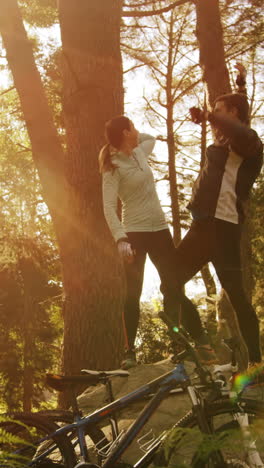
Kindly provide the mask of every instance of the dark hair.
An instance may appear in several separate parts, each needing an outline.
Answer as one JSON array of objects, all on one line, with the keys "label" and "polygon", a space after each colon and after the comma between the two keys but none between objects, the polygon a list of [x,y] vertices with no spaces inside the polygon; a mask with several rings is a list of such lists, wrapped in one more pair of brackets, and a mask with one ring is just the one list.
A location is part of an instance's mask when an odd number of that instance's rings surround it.
[{"label": "dark hair", "polygon": [[99,154],[99,169],[101,173],[116,168],[116,165],[111,161],[113,151],[111,151],[111,147],[114,149],[118,150],[122,144],[123,134],[123,130],[130,130],[130,122],[129,118],[121,115],[113,118],[107,122],[106,121],[105,128],[105,136],[107,143],[101,150]]},{"label": "dark hair", "polygon": [[220,101],[225,103],[227,109],[230,110],[233,108],[237,109],[237,114],[240,121],[246,124],[249,124],[249,106],[247,98],[245,94],[237,93],[232,93],[228,94],[225,94],[220,96],[216,98],[214,102],[214,107],[216,103]]}]

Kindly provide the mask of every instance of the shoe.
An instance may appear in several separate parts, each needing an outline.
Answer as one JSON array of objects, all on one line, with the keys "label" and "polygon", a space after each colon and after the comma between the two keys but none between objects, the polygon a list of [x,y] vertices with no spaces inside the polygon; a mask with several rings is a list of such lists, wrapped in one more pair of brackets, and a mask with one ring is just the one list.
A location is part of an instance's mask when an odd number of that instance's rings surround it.
[{"label": "shoe", "polygon": [[199,360],[202,365],[207,365],[216,364],[218,363],[218,359],[215,353],[215,352],[209,344],[200,344],[196,343],[195,345],[195,349]]},{"label": "shoe", "polygon": [[133,367],[137,366],[136,355],[135,350],[133,349],[129,349],[127,350],[126,350],[124,359],[123,360],[121,363],[121,369],[126,370],[127,370]]}]

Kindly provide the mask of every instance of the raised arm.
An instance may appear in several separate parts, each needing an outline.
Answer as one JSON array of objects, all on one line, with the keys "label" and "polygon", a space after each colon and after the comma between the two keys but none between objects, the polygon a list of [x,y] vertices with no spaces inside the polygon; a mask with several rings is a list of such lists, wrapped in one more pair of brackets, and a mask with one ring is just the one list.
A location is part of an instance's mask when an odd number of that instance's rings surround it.
[{"label": "raised arm", "polygon": [[227,117],[219,115],[213,112],[212,113],[208,113],[207,117],[214,127],[218,128],[229,140],[232,149],[236,152],[243,157],[253,157],[261,153],[263,146],[261,141],[256,132],[245,124]]},{"label": "raised arm", "polygon": [[139,136],[139,143],[138,147],[143,151],[146,156],[149,156],[152,152],[155,145],[156,140],[153,136],[147,135],[149,134],[140,133]]},{"label": "raised arm", "polygon": [[237,88],[236,92],[241,93],[247,95],[246,81],[247,71],[243,64],[239,62],[238,61],[235,65],[236,70],[238,70],[238,73],[236,78],[236,82]]}]

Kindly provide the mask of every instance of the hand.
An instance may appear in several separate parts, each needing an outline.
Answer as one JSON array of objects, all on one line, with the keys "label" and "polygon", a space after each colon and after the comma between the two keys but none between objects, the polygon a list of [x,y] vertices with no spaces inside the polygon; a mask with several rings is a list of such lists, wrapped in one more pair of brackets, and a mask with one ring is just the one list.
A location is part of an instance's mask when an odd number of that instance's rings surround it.
[{"label": "hand", "polygon": [[243,64],[239,62],[236,62],[235,66],[234,66],[239,73],[239,75],[245,79],[247,74],[247,71]]},{"label": "hand", "polygon": [[193,107],[189,109],[191,115],[191,119],[194,123],[199,124],[204,120],[207,118],[207,113],[206,113],[197,107]]},{"label": "hand", "polygon": [[126,241],[120,241],[118,244],[118,251],[123,260],[128,263],[132,263],[134,259],[135,252],[133,251],[130,243]]}]

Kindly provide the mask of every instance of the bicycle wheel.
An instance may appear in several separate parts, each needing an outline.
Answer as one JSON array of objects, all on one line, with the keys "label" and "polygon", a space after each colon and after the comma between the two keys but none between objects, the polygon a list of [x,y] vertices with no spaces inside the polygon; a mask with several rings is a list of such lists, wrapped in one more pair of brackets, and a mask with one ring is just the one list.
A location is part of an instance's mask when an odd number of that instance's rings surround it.
[{"label": "bicycle wheel", "polygon": [[[102,430],[96,426],[87,427],[85,432],[86,436],[86,442],[88,450],[88,454],[89,462],[95,463],[100,466],[104,458],[102,454],[104,453],[104,448],[109,446],[110,442],[107,438]],[[57,409],[59,410],[44,410],[37,413],[46,417],[51,421],[55,423],[61,427],[66,424],[71,424],[74,419],[72,411]],[[76,438],[76,434],[73,432],[68,434],[68,436],[73,444],[76,448],[76,454],[78,459],[79,452],[77,446],[78,443]]]},{"label": "bicycle wheel", "polygon": [[[207,411],[207,417],[212,433],[211,435],[202,434],[198,426],[196,416],[191,412],[187,413],[169,432],[156,454],[153,454],[152,462],[147,465],[143,463],[137,466],[140,468],[144,466],[164,468],[258,468],[264,468],[264,406],[262,402],[245,399],[241,399],[236,405],[229,400],[221,400],[210,404]],[[241,412],[248,415],[248,425],[242,430],[237,418]]]},{"label": "bicycle wheel", "polygon": [[26,467],[57,468],[61,467],[68,468],[73,468],[76,464],[76,458],[74,450],[67,436],[55,436],[51,439],[42,442],[43,437],[56,431],[59,427],[47,419],[38,415],[29,413],[17,413],[10,415],[3,415],[3,419],[0,423],[0,432],[1,436],[0,451],[0,466],[6,468]]}]

